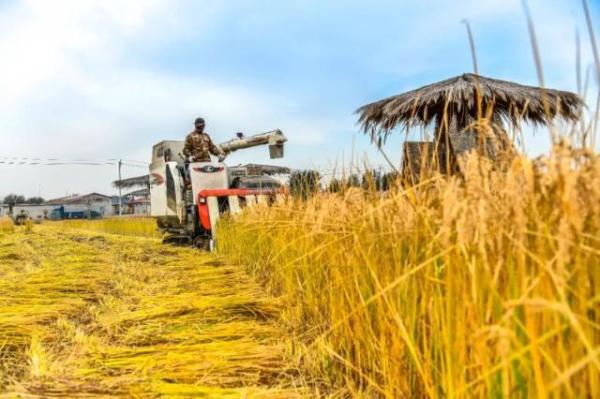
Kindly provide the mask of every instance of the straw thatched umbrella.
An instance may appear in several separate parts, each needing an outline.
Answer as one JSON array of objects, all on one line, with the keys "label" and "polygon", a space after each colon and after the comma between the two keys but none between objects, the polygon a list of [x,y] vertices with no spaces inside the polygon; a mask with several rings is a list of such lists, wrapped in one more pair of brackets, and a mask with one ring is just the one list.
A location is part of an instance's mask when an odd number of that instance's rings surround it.
[{"label": "straw thatched umbrella", "polygon": [[[442,158],[452,161],[458,155],[474,148],[484,140],[485,154],[494,158],[493,154],[498,147],[505,147],[509,141],[503,126],[506,121],[518,126],[521,121],[528,121],[537,124],[545,124],[555,117],[561,117],[567,120],[575,121],[579,118],[584,104],[578,96],[569,92],[522,85],[511,82],[488,78],[473,74],[462,75],[363,106],[356,111],[360,116],[359,120],[365,133],[369,134],[380,146],[391,131],[396,128],[406,128],[414,126],[435,124],[435,150],[442,165]],[[481,121],[486,121],[491,137],[481,138]]]}]

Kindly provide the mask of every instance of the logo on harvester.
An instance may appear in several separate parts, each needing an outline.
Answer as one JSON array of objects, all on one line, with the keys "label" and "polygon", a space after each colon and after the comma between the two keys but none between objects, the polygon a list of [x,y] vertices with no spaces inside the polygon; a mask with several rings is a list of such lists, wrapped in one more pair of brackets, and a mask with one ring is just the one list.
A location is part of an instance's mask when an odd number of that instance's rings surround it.
[{"label": "logo on harvester", "polygon": [[154,185],[162,185],[165,181],[165,180],[163,176],[157,173],[151,173],[151,184]]},{"label": "logo on harvester", "polygon": [[195,172],[209,173],[213,173],[220,172],[225,168],[221,166],[217,166],[208,165],[201,167],[197,167],[193,168]]}]

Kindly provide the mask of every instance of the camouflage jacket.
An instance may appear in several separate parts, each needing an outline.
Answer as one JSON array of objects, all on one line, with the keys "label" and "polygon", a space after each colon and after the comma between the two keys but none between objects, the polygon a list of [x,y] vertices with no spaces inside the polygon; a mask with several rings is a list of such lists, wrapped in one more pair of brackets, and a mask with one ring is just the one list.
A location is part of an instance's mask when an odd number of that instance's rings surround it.
[{"label": "camouflage jacket", "polygon": [[207,133],[200,133],[195,130],[186,136],[186,138],[183,153],[186,157],[193,156],[195,161],[200,162],[211,162],[210,154],[217,156],[223,153],[219,147],[214,144]]}]

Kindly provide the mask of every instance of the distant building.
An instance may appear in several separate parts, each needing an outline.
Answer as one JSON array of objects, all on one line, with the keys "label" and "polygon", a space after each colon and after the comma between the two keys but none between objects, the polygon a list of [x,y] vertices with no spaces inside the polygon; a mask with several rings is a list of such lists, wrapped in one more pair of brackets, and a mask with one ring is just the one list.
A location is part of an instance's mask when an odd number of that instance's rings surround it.
[{"label": "distant building", "polygon": [[[121,197],[121,213],[124,215],[133,215],[148,216],[150,213],[150,175],[143,175],[112,182],[113,186],[121,190],[130,190],[136,188],[142,188],[137,190],[129,192]],[[119,214],[119,196],[114,196],[112,201],[114,214]]]},{"label": "distant building", "polygon": [[150,215],[150,190],[146,188],[134,191],[127,194],[129,209],[132,215],[146,216]]},{"label": "distant building", "polygon": [[[149,189],[146,188],[138,190],[125,194],[121,199],[122,215],[129,215],[148,216],[150,213],[150,193]],[[112,199],[113,214],[118,215],[119,213],[119,197],[115,195]]]},{"label": "distant building", "polygon": [[73,218],[93,218],[113,216],[112,197],[97,193],[91,193],[84,195],[75,195],[57,198],[45,202],[43,205],[53,207],[53,211],[49,217],[54,219]]},{"label": "distant building", "polygon": [[17,204],[12,207],[12,215],[16,216],[21,213],[27,214],[31,219],[35,220],[39,220],[48,219],[55,207],[51,205],[50,206],[42,204]]},{"label": "distant building", "polygon": [[73,195],[49,200],[42,204],[17,204],[12,206],[7,204],[0,204],[0,217],[9,216],[15,216],[21,213],[26,213],[32,220],[55,219],[99,218],[113,215],[112,197],[97,193],[91,193],[86,195]]},{"label": "distant building", "polygon": [[42,205],[36,204],[18,204],[14,205],[4,204],[0,204],[0,217],[4,217],[16,215],[23,212],[33,219],[37,220],[41,220],[45,218],[53,208]]},{"label": "distant building", "polygon": [[128,198],[125,196],[121,197],[121,202],[119,205],[119,197],[114,195],[111,199],[112,209],[113,214],[115,215],[119,215],[119,206],[121,206],[122,212],[120,212],[124,215],[128,214]]},{"label": "distant building", "polygon": [[7,204],[0,204],[0,217],[13,216],[19,215],[21,213],[25,213],[29,217],[34,220],[39,220],[48,219],[52,213],[56,206],[52,205],[36,204],[17,204],[12,206]]}]

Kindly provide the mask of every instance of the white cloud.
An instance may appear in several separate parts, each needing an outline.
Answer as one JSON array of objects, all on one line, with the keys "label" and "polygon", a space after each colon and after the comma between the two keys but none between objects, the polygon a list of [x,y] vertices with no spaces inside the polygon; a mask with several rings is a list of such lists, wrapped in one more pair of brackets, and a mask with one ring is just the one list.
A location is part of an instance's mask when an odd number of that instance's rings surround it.
[{"label": "white cloud", "polygon": [[[0,52],[6,62],[0,63],[0,106],[2,156],[78,158],[128,158],[148,160],[152,143],[165,139],[181,138],[191,127],[193,118],[200,113],[206,117],[216,140],[225,140],[236,131],[243,130],[248,134],[276,128],[289,129],[297,146],[321,143],[331,125],[326,121],[301,121],[285,117],[290,104],[280,98],[243,87],[195,78],[175,76],[128,65],[128,54],[137,44],[155,40],[172,40],[180,35],[189,34],[189,20],[173,2],[164,0],[94,1],[64,0],[60,1],[27,1],[18,3],[0,16]],[[5,166],[0,178],[0,195],[12,191],[36,194],[40,183],[46,196],[61,195],[68,191],[109,190],[109,181],[116,179],[113,168]],[[194,16],[193,21],[200,29],[221,7],[215,2],[204,7],[201,17]],[[145,172],[138,169],[124,171],[131,175]]]},{"label": "white cloud", "polygon": [[93,1],[59,0],[57,1],[27,1],[19,3],[3,15],[1,20],[3,28],[0,37],[0,49],[6,62],[0,63],[0,81],[4,89],[0,94],[0,103],[17,105],[33,92],[50,81],[64,79],[69,79],[82,73],[80,61],[86,59],[95,62],[107,63],[120,51],[118,37],[140,33],[144,30],[144,22],[157,15],[167,5],[165,1]]},{"label": "white cloud", "polygon": [[[349,154],[355,125],[351,109],[335,114],[317,109],[305,100],[287,97],[283,90],[278,92],[212,77],[185,76],[131,62],[131,54],[160,42],[166,47],[182,38],[214,33],[216,24],[237,24],[242,22],[227,19],[233,3],[213,0],[203,1],[201,8],[193,2],[161,0],[27,0],[5,6],[0,13],[0,156],[126,158],[147,160],[151,144],[163,139],[181,138],[191,127],[191,121],[199,114],[207,118],[209,130],[216,140],[225,140],[239,129],[248,134],[281,127],[290,139],[285,162],[300,166],[323,164],[342,153]],[[468,0],[452,1],[405,2],[406,15],[392,15],[403,42],[392,36],[382,37],[375,45],[382,53],[396,47],[403,58],[396,60],[373,58],[364,62],[381,72],[403,79],[420,72],[458,63],[464,65],[469,56],[465,32],[459,20],[469,18],[478,39],[482,39],[489,27],[504,28],[509,40],[514,40],[515,54],[527,53],[529,46],[520,0]],[[568,88],[574,84],[574,25],[582,19],[566,1],[531,0],[531,8],[534,16],[544,63],[548,70],[554,71],[547,85]],[[31,166],[0,169],[0,196],[11,190],[35,195],[40,182],[45,196],[63,195],[65,191],[110,190],[108,183],[116,178],[116,171],[109,168],[38,168]],[[232,162],[250,161],[265,155],[266,149],[257,149],[232,156]],[[245,1],[244,7],[252,9],[256,25],[264,24],[261,7]],[[366,138],[358,136],[356,154],[366,148],[376,158]],[[585,62],[591,61],[587,43],[587,33],[581,28]],[[392,139],[389,152],[399,159],[399,140]],[[529,58],[531,70],[527,76],[535,83],[535,71]],[[506,61],[507,68],[513,63],[525,61],[522,57]],[[389,1],[379,7],[398,7],[397,2]],[[410,82],[404,87],[395,87],[393,91],[415,87]],[[298,2],[298,13],[310,6]],[[144,170],[130,169],[125,174],[139,174]],[[464,44],[462,53],[456,51],[456,42]],[[480,49],[480,58],[494,49]],[[363,98],[351,99],[358,104]]]}]

